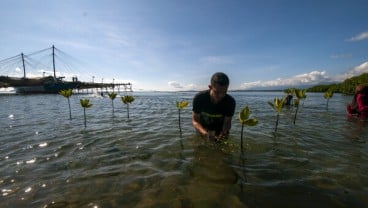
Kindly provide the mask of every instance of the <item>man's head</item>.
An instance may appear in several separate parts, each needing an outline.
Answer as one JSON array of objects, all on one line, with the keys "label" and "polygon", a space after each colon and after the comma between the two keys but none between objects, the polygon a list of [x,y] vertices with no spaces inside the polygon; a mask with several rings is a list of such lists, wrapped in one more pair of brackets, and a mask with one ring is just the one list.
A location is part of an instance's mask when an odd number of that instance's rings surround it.
[{"label": "man's head", "polygon": [[361,85],[356,86],[355,93],[363,93],[363,92],[366,87],[364,84],[359,84]]},{"label": "man's head", "polygon": [[218,73],[213,74],[211,78],[211,85],[215,85],[217,84],[221,86],[227,86],[228,88],[229,84],[229,80],[228,76],[224,73],[220,72],[216,72]]},{"label": "man's head", "polygon": [[227,75],[221,72],[216,72],[218,73],[213,74],[211,78],[211,84],[209,85],[210,93],[211,98],[212,102],[217,103],[221,101],[225,96],[226,95],[229,84],[229,79]]}]

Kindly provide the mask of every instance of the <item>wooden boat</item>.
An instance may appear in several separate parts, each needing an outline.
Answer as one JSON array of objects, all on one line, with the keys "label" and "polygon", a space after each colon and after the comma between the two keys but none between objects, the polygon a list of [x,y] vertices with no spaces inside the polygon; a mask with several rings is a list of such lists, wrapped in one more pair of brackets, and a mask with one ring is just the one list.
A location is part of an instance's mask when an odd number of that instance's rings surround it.
[{"label": "wooden boat", "polygon": [[37,77],[31,78],[26,77],[25,67],[24,62],[24,56],[22,52],[21,56],[23,65],[23,69],[24,75],[22,78],[18,77],[0,76],[0,88],[13,87],[17,93],[27,94],[28,93],[57,93],[62,90],[79,88],[81,82],[78,81],[76,77],[74,77],[72,82],[63,80],[64,77],[56,77],[55,66],[55,48],[56,47],[52,46],[52,54],[53,64],[54,76]]}]

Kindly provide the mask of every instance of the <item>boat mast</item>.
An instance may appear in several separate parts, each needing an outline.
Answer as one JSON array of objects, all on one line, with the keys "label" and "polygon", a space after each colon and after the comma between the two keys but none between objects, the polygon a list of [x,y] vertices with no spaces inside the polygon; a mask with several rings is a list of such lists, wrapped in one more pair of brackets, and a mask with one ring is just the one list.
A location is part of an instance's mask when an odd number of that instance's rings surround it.
[{"label": "boat mast", "polygon": [[55,51],[54,53],[55,48],[53,44],[52,49],[52,54],[53,60],[53,64],[54,78],[56,79],[55,64]]},{"label": "boat mast", "polygon": [[22,52],[21,54],[23,67],[24,76],[24,80],[26,77],[25,66],[24,59],[24,55]]}]

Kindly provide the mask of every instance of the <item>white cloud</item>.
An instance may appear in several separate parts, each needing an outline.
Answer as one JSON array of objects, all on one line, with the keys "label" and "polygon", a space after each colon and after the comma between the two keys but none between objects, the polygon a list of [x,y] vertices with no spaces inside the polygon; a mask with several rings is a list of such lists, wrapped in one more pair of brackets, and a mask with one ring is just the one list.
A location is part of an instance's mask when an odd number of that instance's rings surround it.
[{"label": "white cloud", "polygon": [[265,84],[260,81],[256,81],[254,82],[250,82],[242,83],[240,87],[242,89],[247,89],[255,87],[263,87],[264,85]]},{"label": "white cloud", "polygon": [[307,73],[296,75],[292,77],[286,78],[279,78],[275,80],[263,81],[258,81],[252,82],[242,83],[240,87],[242,89],[249,89],[259,87],[280,87],[284,86],[288,87],[289,86],[312,85],[316,85],[321,83],[332,82],[341,82],[348,78],[359,75],[363,73],[368,73],[368,61],[367,61],[349,70],[345,73],[332,76],[328,76],[325,71],[314,71]]},{"label": "white cloud", "polygon": [[349,70],[345,73],[336,75],[333,79],[335,81],[339,81],[339,82],[344,80],[348,78],[350,78],[354,76],[357,76],[363,73],[368,73],[368,61],[367,61]]},{"label": "white cloud", "polygon": [[175,81],[169,81],[168,84],[170,87],[178,89],[182,89],[183,87],[181,84]]},{"label": "white cloud", "polygon": [[312,72],[299,75],[297,75],[291,78],[292,85],[293,84],[297,83],[295,84],[301,83],[299,84],[309,83],[313,83],[321,81],[324,81],[328,79],[328,78],[325,71],[319,72],[321,71],[312,71]]},{"label": "white cloud", "polygon": [[367,73],[368,71],[368,61],[367,61],[356,67],[355,67],[348,72],[353,76],[359,75],[359,74],[363,73]]},{"label": "white cloud", "polygon": [[195,90],[200,91],[198,90],[203,90],[207,89],[207,86],[201,85],[199,85],[191,83],[191,84],[186,85],[185,88],[187,90]]},{"label": "white cloud", "polygon": [[178,89],[183,90],[193,90],[198,91],[207,89],[206,88],[206,86],[202,85],[200,85],[192,83],[185,85],[182,84],[176,81],[169,81],[168,84],[170,88],[174,88],[174,90]]},{"label": "white cloud", "polygon": [[265,81],[259,81],[244,83],[241,84],[240,88],[243,89],[248,89],[256,87],[268,87],[289,86],[294,86],[312,84],[317,84],[324,81],[328,81],[331,79],[327,76],[325,71],[313,71],[311,72],[297,75],[292,77],[286,78],[279,78],[275,80]]},{"label": "white cloud", "polygon": [[349,39],[351,41],[360,41],[366,39],[368,39],[368,31],[364,32],[363,32]]}]

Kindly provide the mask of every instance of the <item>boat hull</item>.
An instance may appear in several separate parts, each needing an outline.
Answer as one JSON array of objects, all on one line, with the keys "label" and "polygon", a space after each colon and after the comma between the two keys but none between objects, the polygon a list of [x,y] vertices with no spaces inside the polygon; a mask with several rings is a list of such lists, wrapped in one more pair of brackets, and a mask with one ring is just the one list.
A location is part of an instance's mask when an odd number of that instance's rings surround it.
[{"label": "boat hull", "polygon": [[17,93],[22,94],[41,93],[58,93],[62,90],[70,89],[74,89],[78,87],[78,83],[53,83],[51,84],[46,84],[38,86],[21,86],[15,87],[16,94]]},{"label": "boat hull", "polygon": [[62,90],[69,89],[73,89],[77,88],[80,84],[80,82],[79,81],[67,82],[57,78],[57,79],[51,76],[39,78],[23,78],[7,77],[1,76],[0,79],[0,86],[5,87],[14,87],[17,94],[18,93],[22,94],[41,93],[58,93]]}]

